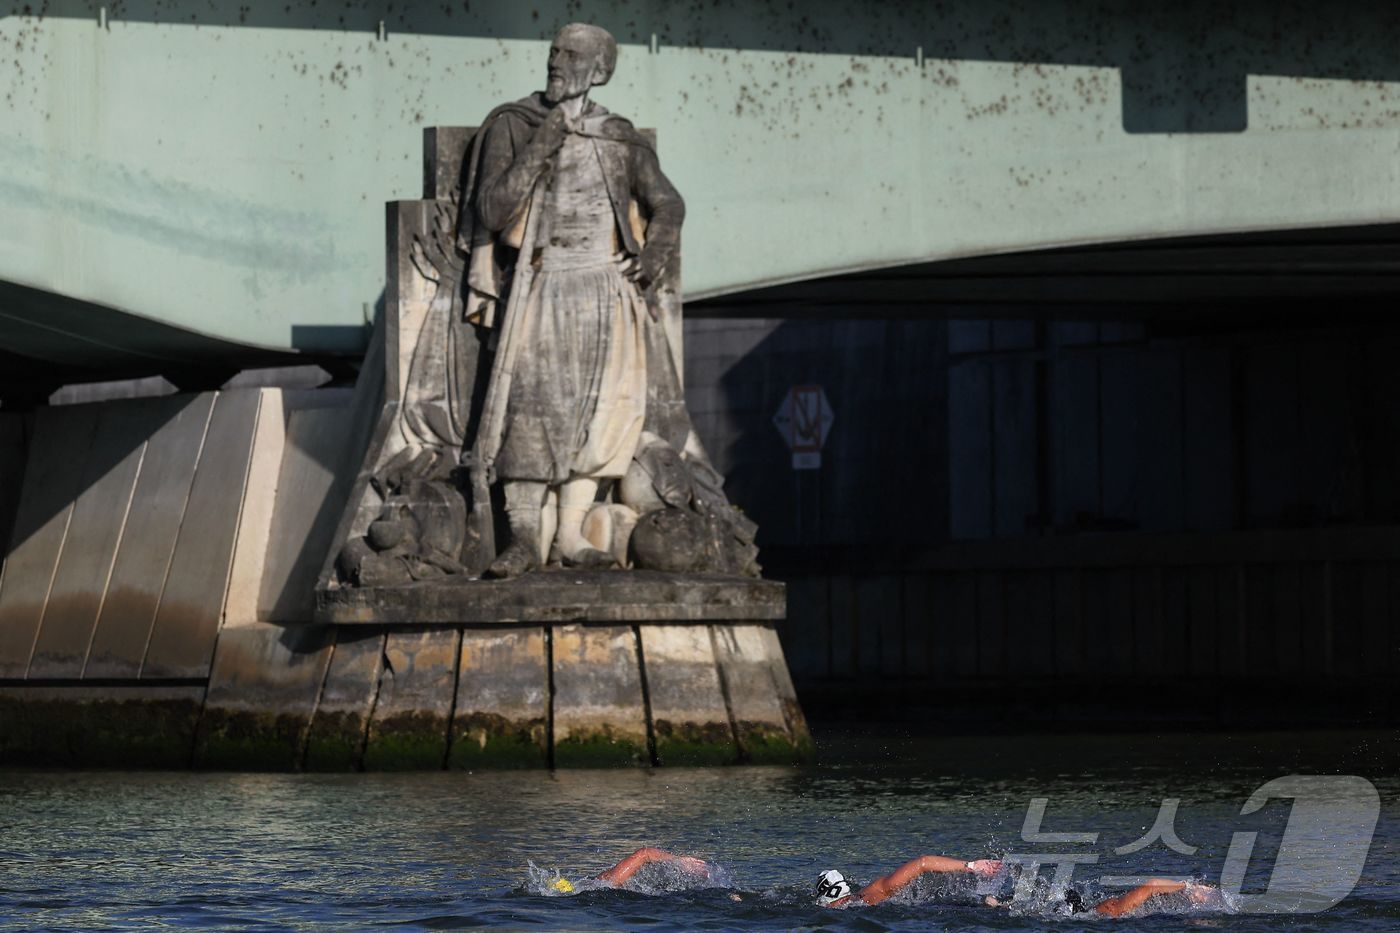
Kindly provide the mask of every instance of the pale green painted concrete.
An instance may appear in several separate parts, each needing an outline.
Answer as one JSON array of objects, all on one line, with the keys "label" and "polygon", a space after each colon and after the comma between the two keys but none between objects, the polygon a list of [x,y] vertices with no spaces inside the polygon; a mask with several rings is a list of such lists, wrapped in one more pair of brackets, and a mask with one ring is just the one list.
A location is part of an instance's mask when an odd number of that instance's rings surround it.
[{"label": "pale green painted concrete", "polygon": [[[1242,31],[1286,30],[1276,58],[1290,78],[1251,73],[1247,80],[1248,130],[1224,133],[1129,133],[1118,68],[1108,65],[936,59],[915,64],[916,45],[953,48],[951,18],[929,25],[924,5],[840,5],[881,25],[880,52],[907,40],[906,54],[849,54],[795,49],[845,48],[838,29],[811,41],[777,2],[721,10],[642,0],[629,7],[599,3],[597,18],[666,22],[678,40],[706,17],[724,17],[746,50],[625,44],[615,80],[596,95],[606,106],[658,131],[664,167],[688,200],[684,277],[691,298],[860,267],[1062,244],[1179,234],[1384,221],[1400,217],[1400,81],[1307,77],[1314,74],[1393,78],[1397,14],[1356,12],[1339,27],[1371,35],[1311,37],[1288,21],[1317,5],[1294,2],[1236,4],[1236,18],[1219,26],[1222,56]],[[391,30],[379,41],[369,7],[349,2],[359,31],[168,24],[119,18],[100,30],[96,18],[0,15],[0,278],[147,315],[242,342],[316,349],[353,347],[384,285],[384,201],[419,196],[422,126],[476,124],[494,104],[521,96],[541,84],[545,41]],[[1065,45],[1106,46],[1103,61],[1131,55],[1133,42],[1176,43],[1189,72],[1192,37],[1159,12],[1085,23],[1087,4],[1063,0],[1019,10],[1058,62],[1077,60]],[[546,3],[538,28],[513,4],[510,13],[476,12],[469,30],[519,37],[572,13],[561,3]],[[979,7],[968,0],[944,5],[955,13]],[[1241,75],[1260,65],[1245,55]]]}]

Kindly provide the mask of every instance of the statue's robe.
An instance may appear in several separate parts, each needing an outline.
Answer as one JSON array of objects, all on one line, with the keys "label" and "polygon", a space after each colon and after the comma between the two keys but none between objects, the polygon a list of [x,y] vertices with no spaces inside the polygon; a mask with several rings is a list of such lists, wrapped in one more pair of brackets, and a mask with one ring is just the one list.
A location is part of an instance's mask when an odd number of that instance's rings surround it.
[{"label": "statue's robe", "polygon": [[[676,266],[684,207],[681,198],[661,172],[653,147],[629,122],[592,103],[583,114],[580,132],[571,134],[554,160],[555,168],[512,217],[495,216],[488,195],[550,111],[538,93],[492,112],[478,135],[466,162],[459,243],[469,250],[465,316],[488,327],[502,324],[512,346],[496,355],[494,376],[475,451],[499,478],[561,483],[572,476],[619,478],[630,463],[643,425],[681,449],[688,438],[675,342],[669,340],[656,290],[646,297],[619,273],[619,262],[647,250],[659,256],[661,265]],[[594,222],[597,235],[591,238],[574,227]],[[577,189],[571,202],[560,189],[567,184]]]}]

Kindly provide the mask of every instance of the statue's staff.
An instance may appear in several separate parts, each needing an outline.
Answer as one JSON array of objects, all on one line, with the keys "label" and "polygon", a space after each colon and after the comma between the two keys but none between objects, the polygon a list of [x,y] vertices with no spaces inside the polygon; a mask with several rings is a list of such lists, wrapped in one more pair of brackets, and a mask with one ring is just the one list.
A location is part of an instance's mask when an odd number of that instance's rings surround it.
[{"label": "statue's staff", "polygon": [[470,455],[469,468],[472,496],[469,530],[480,541],[483,552],[494,557],[496,551],[490,485],[495,482],[494,467],[502,442],[512,379],[520,344],[519,335],[524,308],[535,272],[533,254],[540,212],[535,209],[547,173],[536,180],[526,204],[524,230],[505,309],[505,320],[500,330],[476,438]]}]

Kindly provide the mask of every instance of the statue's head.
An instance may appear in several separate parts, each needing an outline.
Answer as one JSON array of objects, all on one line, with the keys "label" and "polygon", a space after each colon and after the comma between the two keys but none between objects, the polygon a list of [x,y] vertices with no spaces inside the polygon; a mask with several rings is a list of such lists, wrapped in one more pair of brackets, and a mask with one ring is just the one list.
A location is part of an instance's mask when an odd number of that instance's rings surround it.
[{"label": "statue's head", "polygon": [[617,44],[612,35],[602,28],[587,24],[574,23],[565,26],[558,32],[551,46],[548,63],[548,78],[545,91],[546,99],[554,103],[580,96],[594,86],[604,85],[610,78],[617,62]]}]

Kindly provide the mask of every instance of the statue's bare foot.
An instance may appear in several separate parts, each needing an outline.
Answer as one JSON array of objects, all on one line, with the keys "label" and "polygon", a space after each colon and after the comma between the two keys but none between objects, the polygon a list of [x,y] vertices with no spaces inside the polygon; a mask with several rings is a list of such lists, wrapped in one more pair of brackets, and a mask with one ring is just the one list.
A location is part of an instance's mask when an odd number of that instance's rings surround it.
[{"label": "statue's bare foot", "polygon": [[585,547],[563,558],[564,566],[575,569],[596,570],[604,570],[613,568],[617,563],[611,554],[591,547]]},{"label": "statue's bare foot", "polygon": [[534,544],[521,540],[514,540],[483,573],[486,578],[505,580],[515,578],[539,567],[538,549]]}]

